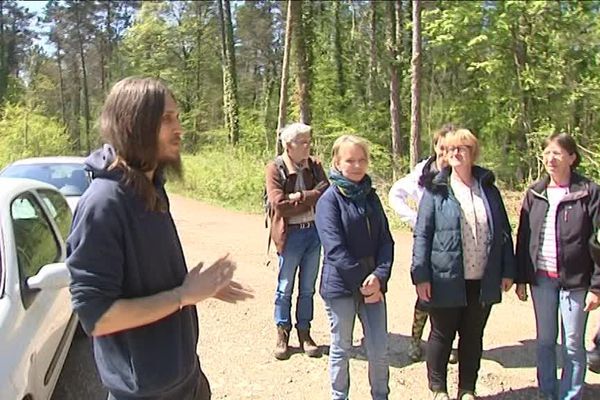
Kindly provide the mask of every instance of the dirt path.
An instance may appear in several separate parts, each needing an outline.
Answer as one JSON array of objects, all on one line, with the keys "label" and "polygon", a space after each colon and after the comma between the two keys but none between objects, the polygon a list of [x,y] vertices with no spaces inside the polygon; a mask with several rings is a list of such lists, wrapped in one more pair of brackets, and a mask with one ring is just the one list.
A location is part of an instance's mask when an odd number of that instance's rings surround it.
[{"label": "dirt path", "polygon": [[[228,211],[179,196],[172,196],[172,211],[182,240],[189,265],[195,265],[199,260],[210,261],[228,252],[238,264],[237,279],[251,285],[257,293],[254,300],[233,306],[212,299],[199,307],[201,338],[199,348],[202,364],[211,381],[215,399],[328,399],[329,385],[326,356],[319,359],[310,359],[299,353],[295,354],[287,361],[275,361],[271,355],[275,339],[275,329],[273,323],[273,296],[276,277],[274,257],[270,267],[265,266],[266,233],[262,216],[250,215]],[[534,319],[531,303],[521,304],[511,293],[504,302],[493,309],[484,340],[485,351],[477,391],[483,399],[530,399],[534,397],[535,375]],[[410,328],[415,294],[408,273],[412,242],[410,234],[395,232],[396,250],[396,261],[389,286],[388,307],[391,365],[390,377],[391,399],[429,399],[426,383],[426,370],[423,361],[412,365],[405,354]],[[370,399],[365,354],[360,346],[361,328],[357,322],[355,333],[355,355],[351,363],[351,399]],[[312,328],[316,342],[324,346],[329,344],[328,324],[322,301],[317,295],[315,299],[315,318]],[[587,399],[600,399],[600,375],[588,373]],[[449,372],[450,394],[456,393],[456,367],[452,367]],[[595,329],[600,313],[593,313],[589,331]],[[297,349],[297,338],[293,334],[291,344]]]},{"label": "dirt path", "polygon": [[[189,267],[201,260],[209,262],[228,252],[238,264],[237,279],[252,286],[256,292],[256,299],[233,306],[212,299],[199,305],[200,323],[200,341],[198,349],[203,367],[211,382],[215,400],[302,400],[329,399],[328,358],[312,359],[296,352],[288,361],[277,361],[270,355],[276,338],[273,317],[273,300],[276,277],[274,255],[270,267],[265,266],[266,233],[262,216],[237,213],[174,195],[171,199],[172,210],[183,244]],[[535,395],[535,378],[534,317],[531,303],[521,304],[511,293],[503,303],[493,308],[484,339],[484,353],[477,390],[482,399],[533,399]],[[412,364],[405,354],[412,320],[412,309],[415,297],[408,273],[412,242],[410,234],[395,232],[396,258],[388,295],[388,319],[391,357],[390,384],[392,400],[422,400],[430,398],[426,385],[426,370],[424,362]],[[89,346],[80,340],[72,349],[52,400],[106,399],[106,395],[97,381]],[[354,338],[355,349],[351,365],[351,399],[370,399],[365,352],[360,346],[361,328],[357,322]],[[315,318],[312,329],[315,340],[326,350],[329,343],[328,323],[321,298],[317,295],[315,299]],[[588,372],[586,380],[588,384],[586,399],[600,399],[600,376]],[[450,395],[456,394],[457,367],[452,366],[449,371]],[[600,312],[595,312],[589,324],[588,343],[600,317]],[[290,343],[297,352],[297,340],[294,334]]]}]

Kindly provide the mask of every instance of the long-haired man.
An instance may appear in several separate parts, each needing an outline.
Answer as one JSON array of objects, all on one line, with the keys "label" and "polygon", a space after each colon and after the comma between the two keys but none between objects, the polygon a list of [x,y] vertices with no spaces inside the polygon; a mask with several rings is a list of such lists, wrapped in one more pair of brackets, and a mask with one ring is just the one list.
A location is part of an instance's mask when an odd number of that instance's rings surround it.
[{"label": "long-haired man", "polygon": [[72,276],[71,290],[73,306],[85,331],[93,337],[95,361],[102,381],[109,392],[109,399],[122,400],[136,399],[155,400],[205,400],[211,397],[208,380],[202,371],[196,349],[198,338],[198,322],[195,304],[209,297],[235,302],[252,296],[246,288],[232,280],[236,264],[226,256],[204,269],[201,262],[188,272],[164,187],[164,176],[169,170],[181,176],[180,149],[182,134],[177,107],[173,94],[161,81],[150,78],[127,78],[114,85],[105,102],[100,119],[100,130],[106,144],[87,158],[86,164],[93,177],[92,183],[79,202],[67,244],[67,263]]}]

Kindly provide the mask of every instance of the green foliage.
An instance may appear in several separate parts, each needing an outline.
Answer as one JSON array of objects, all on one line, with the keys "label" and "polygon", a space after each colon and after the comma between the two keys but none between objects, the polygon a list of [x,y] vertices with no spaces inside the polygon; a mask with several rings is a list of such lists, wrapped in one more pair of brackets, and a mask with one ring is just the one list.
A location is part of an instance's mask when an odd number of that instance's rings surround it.
[{"label": "green foliage", "polygon": [[585,148],[598,142],[599,123],[596,111],[600,101],[599,63],[596,56],[600,39],[598,20],[598,2],[536,2],[506,1],[502,2],[443,2],[441,6],[425,11],[423,15],[424,34],[428,45],[424,53],[426,63],[430,63],[431,90],[425,92],[425,103],[431,104],[423,117],[437,126],[448,120],[454,120],[472,129],[482,142],[484,162],[495,168],[500,178],[514,186],[519,186],[529,179],[535,179],[542,170],[538,160],[542,139],[554,131],[565,131],[574,134]]},{"label": "green foliage", "polygon": [[262,197],[264,185],[264,170],[266,163],[266,159],[257,158],[256,155],[243,149],[231,147],[226,150],[207,147],[194,156],[186,155],[183,158],[185,177],[182,181],[172,181],[168,183],[168,188],[197,199],[243,211],[252,212],[260,212],[262,208]]},{"label": "green foliage", "polygon": [[48,118],[34,110],[29,109],[21,105],[5,104],[0,117],[0,160],[0,167],[18,159],[28,157],[62,155],[70,154],[71,148],[68,135],[62,125],[54,119]]},{"label": "green foliage", "polygon": [[[89,100],[92,122],[91,146],[99,144],[96,120],[109,85],[128,75],[148,75],[163,78],[175,93],[185,134],[184,151],[191,193],[201,193],[204,198],[244,208],[259,207],[260,201],[243,201],[250,196],[261,196],[264,162],[273,157],[287,3],[273,0],[231,2],[232,12],[236,78],[238,84],[240,141],[234,149],[228,143],[223,104],[223,74],[217,1],[135,2],[48,2],[43,18],[53,50],[40,46],[29,46],[34,34],[25,28],[31,18],[15,1],[5,2],[5,39],[0,70],[0,97],[7,103],[2,110],[4,128],[0,137],[1,163],[22,156],[44,153],[58,154],[85,149],[85,98]],[[543,139],[553,132],[566,131],[576,136],[583,156],[582,173],[600,179],[600,1],[480,1],[425,1],[422,19],[423,40],[421,97],[423,158],[431,151],[429,135],[446,121],[470,128],[478,137],[482,148],[480,163],[494,170],[504,187],[520,189],[544,172],[539,159]],[[303,1],[302,14],[313,128],[313,152],[328,166],[332,142],[343,133],[355,133],[369,140],[372,150],[371,174],[383,194],[392,182],[393,171],[408,172],[408,143],[410,124],[411,1],[403,0],[399,13],[394,14],[394,1]],[[401,158],[392,166],[390,115],[390,67],[392,63],[399,68]],[[298,99],[290,95],[287,122],[299,119]],[[292,62],[288,93],[296,88],[297,62]],[[243,171],[243,182],[238,182],[238,172],[221,181],[228,168]],[[88,96],[83,88],[83,60],[86,64]],[[395,40],[392,36],[391,21],[399,17]],[[399,54],[394,59],[390,46],[396,41]],[[27,142],[23,128],[28,117]]]}]

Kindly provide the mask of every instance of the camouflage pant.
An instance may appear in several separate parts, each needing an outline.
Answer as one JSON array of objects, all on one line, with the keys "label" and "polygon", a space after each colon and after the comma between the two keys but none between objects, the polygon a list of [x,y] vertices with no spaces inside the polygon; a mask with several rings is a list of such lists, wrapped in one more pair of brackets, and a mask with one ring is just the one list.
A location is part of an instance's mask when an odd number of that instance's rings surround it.
[{"label": "camouflage pant", "polygon": [[420,342],[424,329],[426,323],[428,318],[428,312],[425,306],[417,298],[417,302],[415,303],[413,320],[412,327],[412,339]]}]

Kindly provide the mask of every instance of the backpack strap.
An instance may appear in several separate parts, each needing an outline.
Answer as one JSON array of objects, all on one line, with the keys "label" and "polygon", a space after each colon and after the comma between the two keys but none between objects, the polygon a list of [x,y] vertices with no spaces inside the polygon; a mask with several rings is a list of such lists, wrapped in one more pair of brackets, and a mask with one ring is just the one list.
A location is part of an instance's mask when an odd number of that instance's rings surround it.
[{"label": "backpack strap", "polygon": [[276,157],[274,161],[280,176],[281,180],[280,182],[284,191],[285,191],[285,187],[287,182],[288,176],[288,170],[284,160],[282,156],[280,155]]},{"label": "backpack strap", "polygon": [[308,165],[312,175],[315,181],[315,185],[321,181],[318,180],[319,170],[317,167],[317,162],[316,164],[310,156],[308,159]]},{"label": "backpack strap", "polygon": [[[288,170],[284,160],[282,156],[278,155],[274,160],[275,165],[279,173],[280,181],[283,190],[285,194],[285,192],[288,176]],[[273,210],[270,208],[268,213],[265,213],[265,228],[269,228],[266,254],[267,260],[265,265],[268,266],[270,262],[268,259],[268,257],[272,240],[272,234],[268,224],[269,219],[272,217]]]}]

